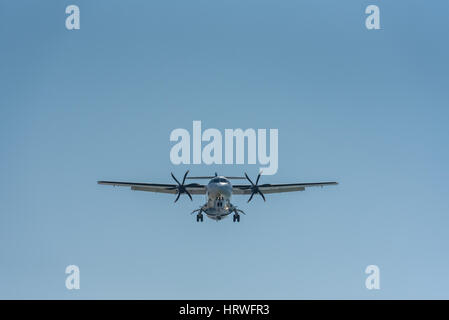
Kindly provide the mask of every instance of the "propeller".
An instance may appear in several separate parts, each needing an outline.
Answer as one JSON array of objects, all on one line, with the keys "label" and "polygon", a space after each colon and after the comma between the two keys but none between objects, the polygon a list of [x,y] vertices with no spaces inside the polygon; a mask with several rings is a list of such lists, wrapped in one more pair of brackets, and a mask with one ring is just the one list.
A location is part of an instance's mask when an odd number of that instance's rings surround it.
[{"label": "propeller", "polygon": [[189,196],[190,200],[194,201],[193,200],[191,195],[187,189],[189,187],[194,186],[198,186],[198,184],[196,183],[187,184],[187,185],[184,184],[186,179],[189,172],[190,171],[186,171],[183,178],[182,182],[181,184],[172,172],[171,174],[172,178],[176,181],[177,185],[178,186],[171,187],[166,190],[177,190],[177,196],[174,202],[176,203],[179,199],[181,194],[185,193],[186,194]]},{"label": "propeller", "polygon": [[258,174],[255,185],[253,182],[248,176],[245,172],[245,176],[247,180],[251,183],[251,186],[249,188],[251,191],[251,195],[247,202],[250,202],[255,194],[259,194],[263,199],[265,202],[266,200],[264,195],[259,188],[261,187],[270,186],[269,184],[259,185],[258,184],[261,174],[261,173]]}]

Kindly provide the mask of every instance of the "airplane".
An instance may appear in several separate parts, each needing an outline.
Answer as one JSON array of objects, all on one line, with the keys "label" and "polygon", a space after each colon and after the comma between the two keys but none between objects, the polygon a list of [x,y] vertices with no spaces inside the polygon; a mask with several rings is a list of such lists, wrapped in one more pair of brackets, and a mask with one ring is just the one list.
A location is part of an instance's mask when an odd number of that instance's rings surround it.
[{"label": "airplane", "polygon": [[[238,195],[250,195],[248,203],[252,200],[254,195],[260,195],[264,201],[266,201],[265,194],[299,191],[304,191],[306,188],[320,186],[337,185],[338,182],[300,183],[288,184],[259,184],[261,173],[258,174],[255,184],[245,172],[244,177],[228,176],[218,176],[216,172],[214,176],[206,176],[188,177],[189,171],[187,171],[182,179],[182,183],[171,173],[172,178],[175,180],[176,184],[164,184],[144,183],[105,181],[98,181],[97,183],[103,185],[122,186],[131,187],[131,190],[175,194],[177,195],[174,201],[176,203],[182,194],[185,194],[193,201],[192,195],[206,195],[206,203],[199,208],[190,213],[197,213],[196,218],[197,222],[203,222],[203,212],[208,218],[219,221],[233,213],[233,222],[240,222],[240,213],[244,214],[246,213],[231,203],[231,197],[233,194]],[[185,184],[186,179],[196,180],[201,179],[210,179],[207,185],[195,183]],[[243,179],[247,180],[250,184],[231,185],[230,180],[239,180]]]}]

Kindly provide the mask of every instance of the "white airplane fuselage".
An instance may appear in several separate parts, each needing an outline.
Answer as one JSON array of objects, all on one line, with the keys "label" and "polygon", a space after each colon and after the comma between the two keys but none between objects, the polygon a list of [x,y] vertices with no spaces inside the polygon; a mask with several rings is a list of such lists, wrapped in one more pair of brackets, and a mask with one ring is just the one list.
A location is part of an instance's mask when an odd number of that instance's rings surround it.
[{"label": "white airplane fuselage", "polygon": [[218,176],[210,180],[210,181],[206,187],[206,203],[203,207],[203,210],[208,217],[214,220],[220,220],[224,218],[233,212],[234,207],[231,203],[232,189],[232,185],[230,181],[224,177]]}]

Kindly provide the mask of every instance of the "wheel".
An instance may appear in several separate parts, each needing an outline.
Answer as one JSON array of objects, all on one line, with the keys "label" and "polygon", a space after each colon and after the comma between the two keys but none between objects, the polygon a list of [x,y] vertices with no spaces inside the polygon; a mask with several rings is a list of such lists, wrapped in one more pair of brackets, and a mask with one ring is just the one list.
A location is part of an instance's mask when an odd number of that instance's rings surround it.
[{"label": "wheel", "polygon": [[236,218],[237,222],[240,222],[240,215],[237,215]]}]

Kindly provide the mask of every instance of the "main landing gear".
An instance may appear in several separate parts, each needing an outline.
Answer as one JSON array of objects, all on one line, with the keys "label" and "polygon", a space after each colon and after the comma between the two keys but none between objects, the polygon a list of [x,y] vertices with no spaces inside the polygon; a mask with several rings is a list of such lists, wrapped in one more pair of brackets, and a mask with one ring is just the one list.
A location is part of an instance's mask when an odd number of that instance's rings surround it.
[{"label": "main landing gear", "polygon": [[237,207],[233,206],[231,210],[233,210],[230,212],[234,212],[233,218],[233,222],[240,222],[240,217],[239,213],[245,214],[243,210],[237,209]]},{"label": "main landing gear", "polygon": [[198,212],[197,216],[196,217],[196,221],[199,222],[203,222],[203,216],[202,212],[206,212],[203,210],[203,206],[202,208],[192,211],[191,214],[196,213],[194,212]]}]

